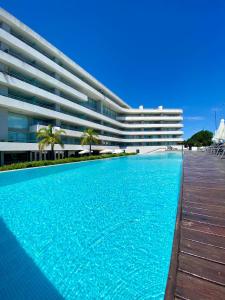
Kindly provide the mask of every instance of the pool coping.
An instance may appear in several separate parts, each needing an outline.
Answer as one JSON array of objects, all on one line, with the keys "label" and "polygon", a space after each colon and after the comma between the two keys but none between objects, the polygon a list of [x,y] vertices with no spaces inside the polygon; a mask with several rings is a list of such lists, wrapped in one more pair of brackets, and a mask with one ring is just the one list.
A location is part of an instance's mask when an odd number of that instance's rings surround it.
[{"label": "pool coping", "polygon": [[169,300],[174,299],[175,292],[176,288],[176,283],[178,264],[178,255],[180,244],[180,222],[182,214],[182,200],[183,196],[184,180],[184,156],[182,152],[182,165],[181,169],[180,188],[178,202],[177,212],[176,217],[176,221],[174,229],[173,243],[172,246],[170,262],[169,270],[167,280],[166,288],[164,298],[164,300]]}]

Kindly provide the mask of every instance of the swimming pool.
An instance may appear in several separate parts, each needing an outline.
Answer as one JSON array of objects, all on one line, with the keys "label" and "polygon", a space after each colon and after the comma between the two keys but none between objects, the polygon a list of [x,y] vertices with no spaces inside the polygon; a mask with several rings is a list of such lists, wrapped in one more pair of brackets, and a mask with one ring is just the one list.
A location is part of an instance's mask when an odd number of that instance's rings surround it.
[{"label": "swimming pool", "polygon": [[0,227],[0,299],[163,299],[167,280],[173,237],[180,185],[182,158],[180,153],[165,153],[145,156],[136,156],[34,169],[0,173],[1,220]]}]

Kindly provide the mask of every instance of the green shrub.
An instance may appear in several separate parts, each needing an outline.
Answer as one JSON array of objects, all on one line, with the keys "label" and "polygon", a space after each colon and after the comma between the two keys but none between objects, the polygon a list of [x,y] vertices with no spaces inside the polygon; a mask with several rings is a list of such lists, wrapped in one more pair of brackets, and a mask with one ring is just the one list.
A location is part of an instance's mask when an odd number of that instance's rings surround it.
[{"label": "green shrub", "polygon": [[108,154],[98,155],[94,155],[79,157],[73,157],[55,160],[45,160],[39,161],[21,162],[8,165],[3,165],[5,166],[0,167],[0,171],[12,170],[28,168],[53,165],[68,163],[85,161],[101,159],[117,157],[122,157],[136,154],[134,153],[124,153],[120,154]]},{"label": "green shrub", "polygon": [[185,147],[192,147],[194,146],[199,147],[204,146],[208,146],[212,144],[212,141],[213,133],[207,130],[202,130],[192,135],[192,137],[185,141],[184,142]]}]

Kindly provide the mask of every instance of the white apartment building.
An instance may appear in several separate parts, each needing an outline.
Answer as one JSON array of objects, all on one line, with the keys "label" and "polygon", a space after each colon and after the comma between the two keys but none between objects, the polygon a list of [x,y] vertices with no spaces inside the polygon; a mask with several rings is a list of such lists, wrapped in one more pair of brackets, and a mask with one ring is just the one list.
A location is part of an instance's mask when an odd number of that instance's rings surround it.
[{"label": "white apartment building", "polygon": [[[84,148],[80,144],[80,139],[85,128],[94,128],[99,136],[100,144],[95,146],[96,151],[107,148],[116,149],[120,148],[130,152],[148,152],[155,148],[174,146],[179,147],[179,143],[183,141],[182,109],[166,109],[160,106],[155,109],[146,109],[141,106],[137,109],[132,108],[125,102],[78,65],[40,36],[3,9],[0,9],[0,147],[0,157],[1,164],[17,160],[42,159],[46,154],[39,153],[36,135],[38,129],[49,124],[65,130],[66,134],[61,137],[65,145],[62,154],[68,156]],[[57,146],[56,152],[61,152],[61,148]]]}]

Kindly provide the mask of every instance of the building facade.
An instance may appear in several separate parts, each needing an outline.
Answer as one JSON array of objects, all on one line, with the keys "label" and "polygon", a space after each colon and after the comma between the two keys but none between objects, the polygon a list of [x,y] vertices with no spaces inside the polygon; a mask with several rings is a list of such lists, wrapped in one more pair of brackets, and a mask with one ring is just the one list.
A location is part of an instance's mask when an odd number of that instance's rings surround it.
[{"label": "building facade", "polygon": [[[130,152],[136,151],[147,152],[155,148],[174,146],[179,147],[179,143],[183,141],[182,109],[165,109],[160,106],[155,109],[145,109],[141,106],[137,109],[132,108],[126,103],[87,72],[44,39],[3,9],[0,9],[0,152],[1,164],[15,160],[42,159],[44,154],[39,154],[36,133],[40,128],[49,124],[57,128],[65,129],[66,135],[61,136],[65,146],[63,154],[70,155],[82,149],[80,145],[80,139],[85,128],[94,128],[99,135],[100,143],[94,147],[99,150],[107,148],[116,149],[120,148]],[[61,149],[56,147],[56,152],[60,153]]]}]

